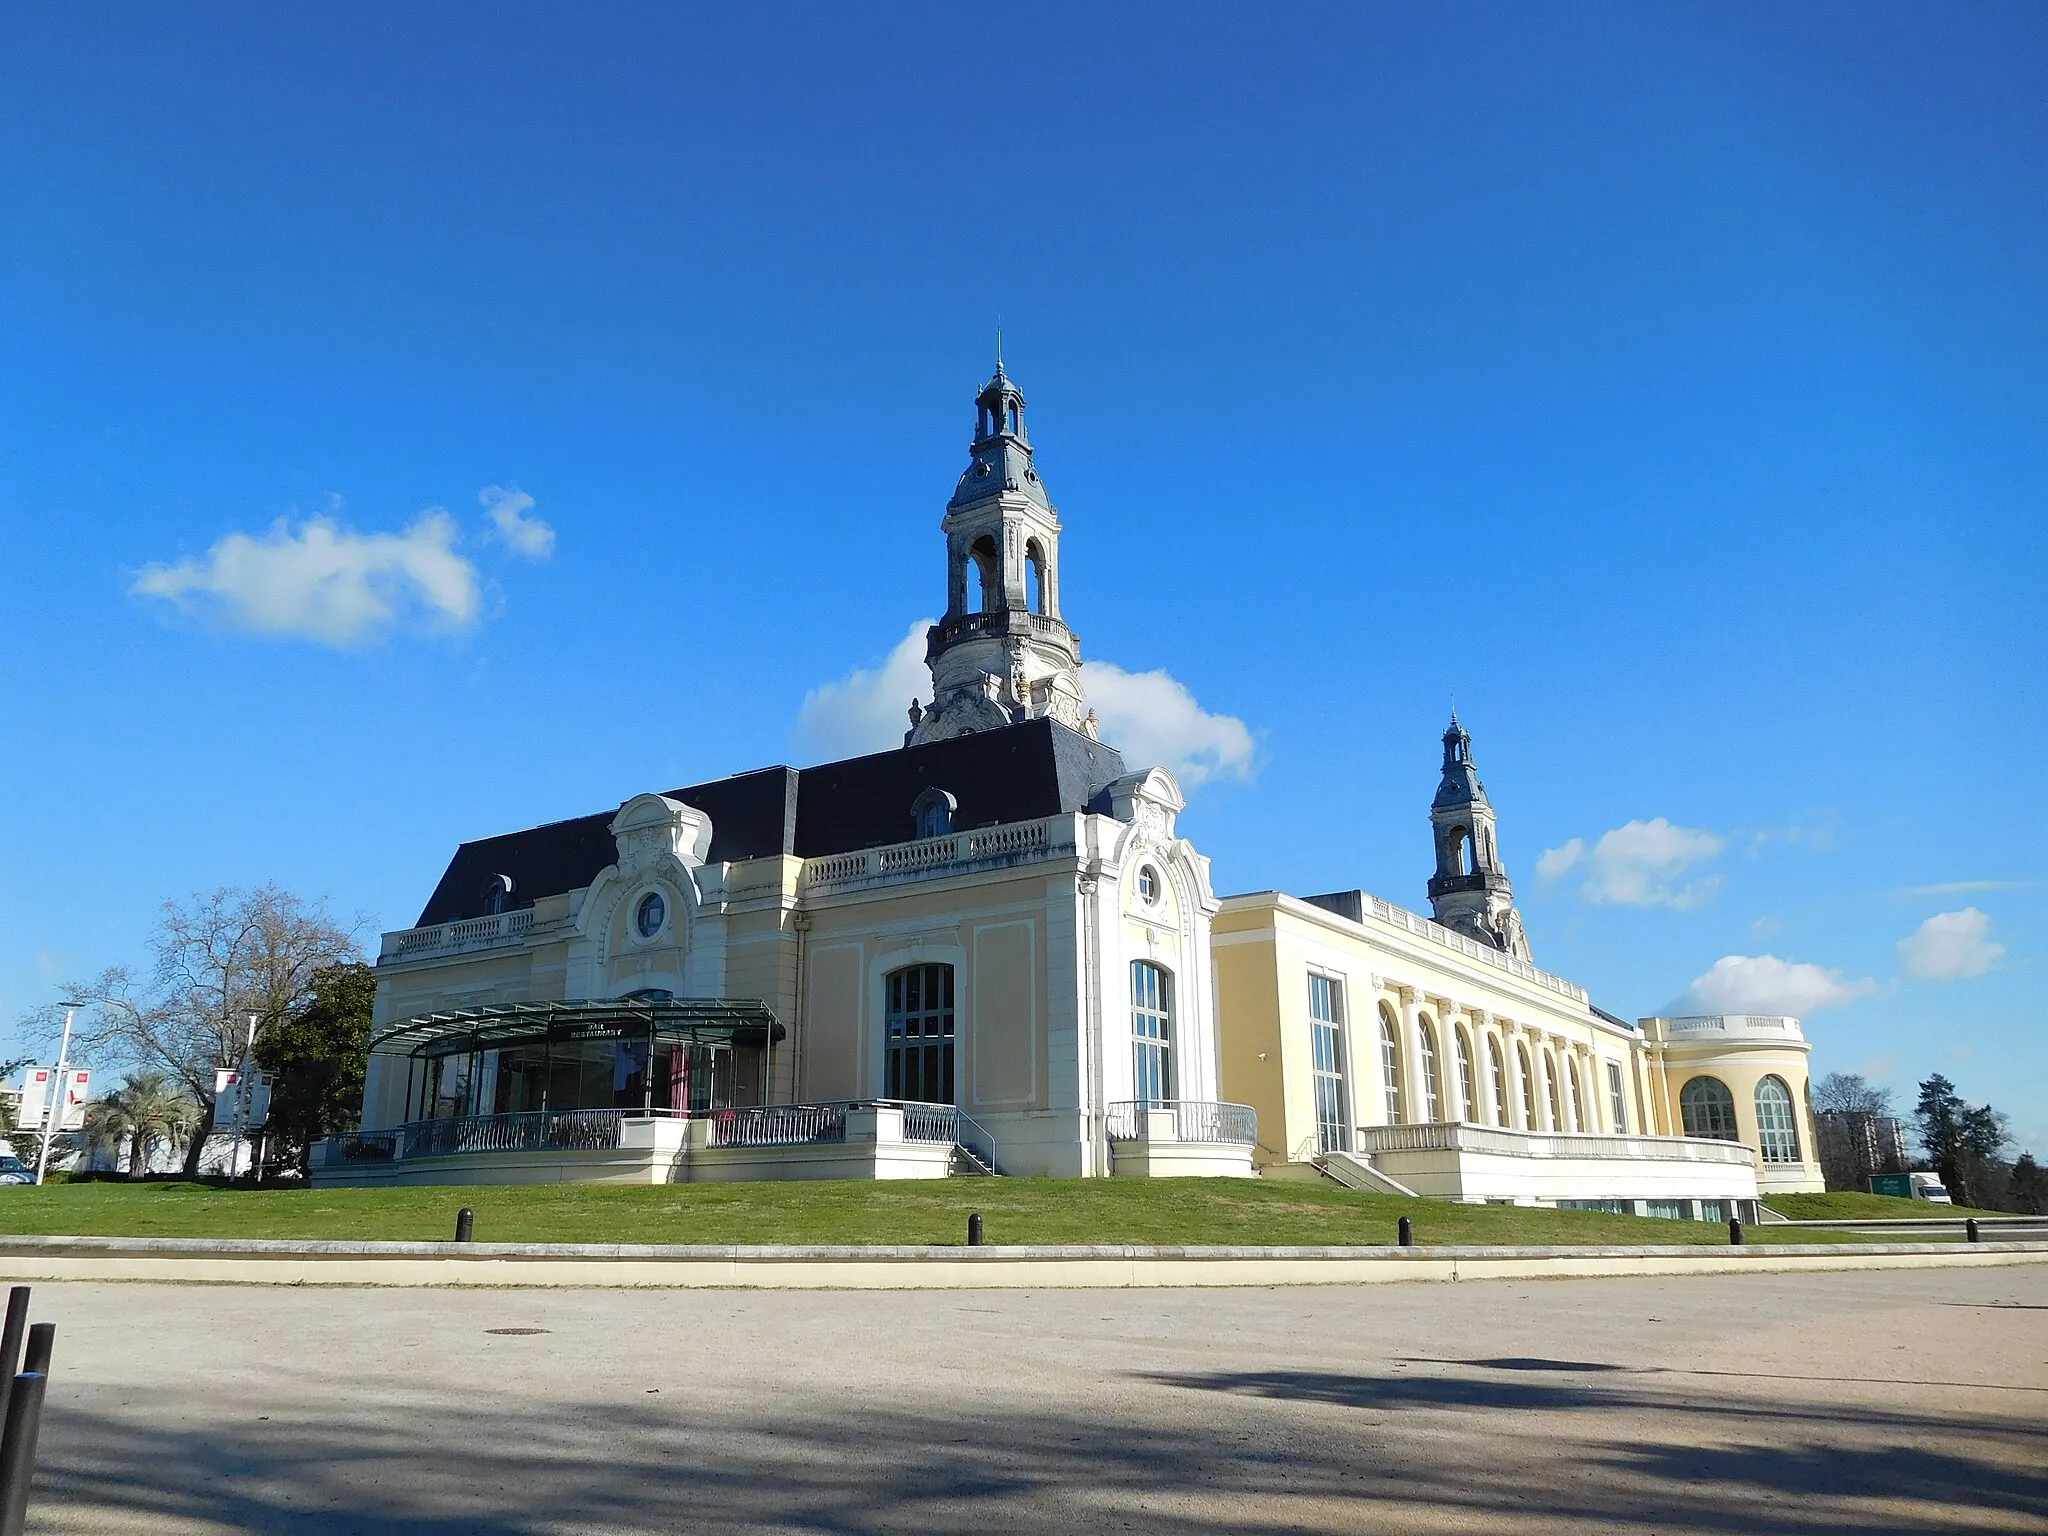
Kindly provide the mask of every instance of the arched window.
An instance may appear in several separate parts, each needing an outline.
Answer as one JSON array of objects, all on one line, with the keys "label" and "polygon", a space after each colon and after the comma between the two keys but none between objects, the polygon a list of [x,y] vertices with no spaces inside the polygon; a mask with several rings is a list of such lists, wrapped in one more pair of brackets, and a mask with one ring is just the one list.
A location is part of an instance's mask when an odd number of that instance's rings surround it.
[{"label": "arched window", "polygon": [[1397,1026],[1391,1010],[1383,1003],[1379,1011],[1382,1062],[1387,1124],[1399,1124],[1403,1121],[1400,1079],[1400,1055]]},{"label": "arched window", "polygon": [[904,967],[886,977],[886,1008],[885,1097],[916,1102],[953,1103],[955,1039],[954,972],[952,965],[930,964]]},{"label": "arched window", "polygon": [[1008,408],[1008,428],[1013,433],[1019,432],[1021,420],[1019,407],[1013,401]]},{"label": "arched window", "polygon": [[1763,1160],[1768,1163],[1797,1163],[1801,1161],[1794,1101],[1786,1084],[1777,1076],[1765,1076],[1758,1085],[1754,1094]]},{"label": "arched window", "polygon": [[1561,1110],[1557,1063],[1554,1055],[1547,1050],[1540,1053],[1549,1118],[1547,1129],[1563,1131],[1566,1127]]},{"label": "arched window", "polygon": [[1426,1017],[1419,1021],[1419,1064],[1421,1077],[1424,1120],[1432,1124],[1440,1119],[1440,1099],[1437,1079],[1438,1057],[1434,1028]]},{"label": "arched window", "polygon": [[1449,872],[1456,877],[1471,874],[1470,835],[1467,829],[1461,826],[1455,826],[1450,830],[1448,845],[1448,860]]},{"label": "arched window", "polygon": [[1489,1037],[1487,1041],[1495,1124],[1504,1128],[1511,1125],[1511,1121],[1506,1074],[1498,1041]]},{"label": "arched window", "polygon": [[1172,1059],[1173,981],[1171,973],[1148,961],[1134,961],[1132,965],[1132,1028],[1134,1047],[1134,1099],[1148,1104],[1169,1102],[1173,1097]]},{"label": "arched window", "polygon": [[1539,1128],[1536,1096],[1529,1055],[1525,1046],[1517,1044],[1516,1053],[1520,1079],[1523,1110],[1525,1117],[1525,1128],[1532,1131]]},{"label": "arched window", "polygon": [[1570,1118],[1570,1130],[1581,1133],[1591,1128],[1586,1124],[1584,1100],[1582,1100],[1580,1080],[1575,1063],[1568,1056],[1564,1062],[1567,1105]]},{"label": "arched window", "polygon": [[1043,548],[1034,538],[1026,543],[1026,606],[1031,612],[1042,615],[1048,612],[1045,596],[1045,558]]},{"label": "arched window", "polygon": [[1686,1082],[1680,1091],[1680,1107],[1685,1136],[1734,1141],[1738,1139],[1733,1096],[1725,1084],[1711,1076],[1699,1076]]},{"label": "arched window", "polygon": [[974,542],[969,551],[976,576],[975,611],[986,613],[994,611],[1001,606],[1001,592],[998,553],[993,537],[984,534]]},{"label": "arched window", "polygon": [[935,787],[927,787],[917,796],[912,807],[915,838],[928,839],[948,835],[955,830],[956,798],[949,793]]},{"label": "arched window", "polygon": [[1458,1087],[1458,1102],[1454,1107],[1461,1121],[1478,1122],[1480,1112],[1475,1092],[1473,1063],[1468,1037],[1463,1027],[1455,1027],[1454,1032],[1454,1045],[1456,1060]]}]

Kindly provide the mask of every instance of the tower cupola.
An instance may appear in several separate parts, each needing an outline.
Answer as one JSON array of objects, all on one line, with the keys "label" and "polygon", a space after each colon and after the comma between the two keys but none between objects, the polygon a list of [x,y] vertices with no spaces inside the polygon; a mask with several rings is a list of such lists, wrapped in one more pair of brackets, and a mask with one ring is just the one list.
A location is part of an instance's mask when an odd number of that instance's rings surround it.
[{"label": "tower cupola", "polygon": [[1079,641],[1061,617],[1059,597],[1059,518],[1039,477],[1026,428],[1026,397],[1006,373],[999,357],[995,373],[975,396],[976,423],[969,464],[958,480],[941,523],[947,545],[947,603],[944,617],[927,632],[927,660],[934,684],[930,708],[914,703],[906,745],[1047,717],[1092,735],[1095,728],[1079,685]]},{"label": "tower cupola", "polygon": [[1530,959],[1526,937],[1512,899],[1512,887],[1497,850],[1495,812],[1479,779],[1471,750],[1471,738],[1454,713],[1442,737],[1443,758],[1440,782],[1430,807],[1437,866],[1427,888],[1436,922],[1524,960]]}]

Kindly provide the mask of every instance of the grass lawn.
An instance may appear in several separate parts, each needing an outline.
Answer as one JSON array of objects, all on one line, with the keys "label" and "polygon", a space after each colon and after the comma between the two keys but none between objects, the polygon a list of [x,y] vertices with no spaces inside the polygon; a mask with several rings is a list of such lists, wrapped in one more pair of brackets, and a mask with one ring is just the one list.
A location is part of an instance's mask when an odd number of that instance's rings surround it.
[{"label": "grass lawn", "polygon": [[[1211,1179],[1077,1180],[1008,1178],[633,1186],[572,1185],[250,1190],[177,1182],[100,1182],[0,1189],[0,1232],[27,1234],[383,1240],[450,1239],[459,1207],[473,1207],[478,1241],[669,1243],[963,1244],[968,1212],[983,1212],[991,1244],[1103,1243],[1281,1245],[1392,1245],[1400,1216],[1412,1217],[1417,1244],[1727,1244],[1725,1225],[1545,1209],[1468,1205],[1359,1193],[1322,1181]],[[1855,1240],[1818,1231],[1776,1232],[1766,1226],[1747,1229],[1753,1242]]]},{"label": "grass lawn", "polygon": [[1967,1216],[2000,1214],[1967,1207],[1933,1204],[1925,1201],[1851,1191],[1773,1196],[1765,1202],[1770,1209],[1791,1220],[1858,1219],[1950,1219]]}]

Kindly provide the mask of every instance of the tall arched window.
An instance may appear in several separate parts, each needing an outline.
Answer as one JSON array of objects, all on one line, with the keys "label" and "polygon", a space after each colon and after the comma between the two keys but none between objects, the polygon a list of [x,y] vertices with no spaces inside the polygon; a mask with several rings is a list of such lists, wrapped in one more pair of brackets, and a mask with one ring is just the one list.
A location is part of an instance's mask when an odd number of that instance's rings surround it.
[{"label": "tall arched window", "polygon": [[886,1006],[885,1097],[916,1102],[953,1103],[955,1040],[954,969],[948,964],[905,966],[886,977]]},{"label": "tall arched window", "polygon": [[1733,1096],[1725,1084],[1711,1076],[1698,1076],[1685,1083],[1680,1092],[1680,1107],[1685,1136],[1733,1141],[1738,1140]]},{"label": "tall arched window", "polygon": [[1171,973],[1148,961],[1134,961],[1131,968],[1135,1099],[1143,1103],[1166,1103],[1174,1097],[1171,1052],[1173,1028],[1173,979]]},{"label": "tall arched window", "polygon": [[1777,1076],[1766,1076],[1759,1083],[1754,1094],[1763,1160],[1768,1163],[1797,1163],[1801,1161],[1794,1101],[1786,1084]]},{"label": "tall arched window", "polygon": [[1441,1118],[1438,1082],[1438,1056],[1435,1033],[1432,1023],[1426,1017],[1419,1021],[1419,1063],[1422,1088],[1424,1120],[1432,1124]]},{"label": "tall arched window", "polygon": [[1498,1041],[1488,1037],[1487,1044],[1495,1124],[1504,1128],[1512,1124],[1509,1105],[1509,1098],[1505,1068]]},{"label": "tall arched window", "polygon": [[1400,1079],[1400,1053],[1396,1023],[1390,1009],[1384,1003],[1379,1010],[1381,1050],[1387,1124],[1401,1124],[1403,1119]]},{"label": "tall arched window", "polygon": [[1581,1096],[1580,1080],[1575,1063],[1568,1056],[1564,1063],[1567,1106],[1570,1119],[1569,1128],[1576,1132],[1583,1132],[1590,1128],[1586,1122],[1584,1101]]},{"label": "tall arched window", "polygon": [[1557,1062],[1553,1054],[1547,1050],[1540,1053],[1549,1118],[1548,1129],[1561,1131],[1566,1128],[1561,1109]]},{"label": "tall arched window", "polygon": [[1470,837],[1467,828],[1456,826],[1451,829],[1449,836],[1449,867],[1451,875],[1462,876],[1471,873]]},{"label": "tall arched window", "polygon": [[1537,1109],[1537,1104],[1529,1054],[1525,1046],[1517,1043],[1516,1054],[1520,1080],[1522,1104],[1525,1117],[1525,1128],[1532,1131],[1540,1128]]},{"label": "tall arched window", "polygon": [[1473,1064],[1468,1035],[1462,1027],[1455,1027],[1454,1034],[1458,1087],[1458,1103],[1454,1107],[1461,1121],[1477,1122],[1480,1114],[1475,1088]]}]

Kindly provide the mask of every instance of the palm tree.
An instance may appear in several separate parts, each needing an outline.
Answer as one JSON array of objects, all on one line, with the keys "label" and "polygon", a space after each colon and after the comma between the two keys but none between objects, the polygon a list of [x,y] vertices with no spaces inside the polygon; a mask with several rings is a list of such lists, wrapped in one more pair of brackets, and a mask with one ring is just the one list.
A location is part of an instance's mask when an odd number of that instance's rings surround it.
[{"label": "palm tree", "polygon": [[146,1070],[130,1074],[122,1085],[87,1108],[87,1134],[93,1145],[115,1147],[130,1139],[129,1174],[131,1178],[146,1172],[148,1150],[153,1141],[167,1141],[174,1149],[182,1147],[195,1129],[200,1116],[199,1108],[167,1074]]}]

